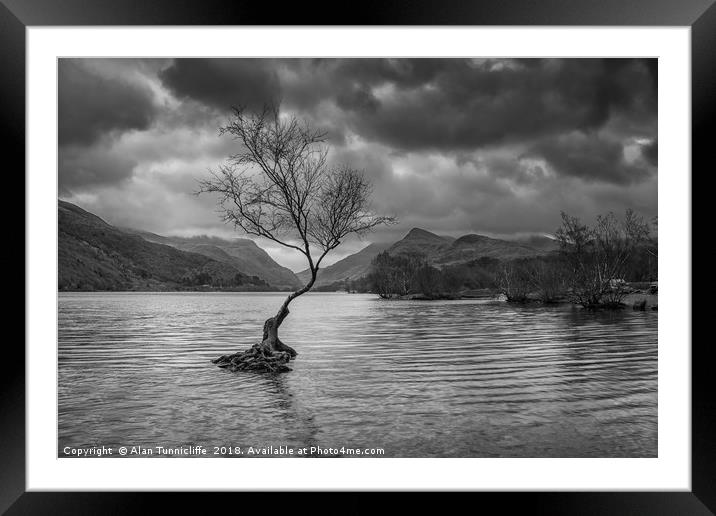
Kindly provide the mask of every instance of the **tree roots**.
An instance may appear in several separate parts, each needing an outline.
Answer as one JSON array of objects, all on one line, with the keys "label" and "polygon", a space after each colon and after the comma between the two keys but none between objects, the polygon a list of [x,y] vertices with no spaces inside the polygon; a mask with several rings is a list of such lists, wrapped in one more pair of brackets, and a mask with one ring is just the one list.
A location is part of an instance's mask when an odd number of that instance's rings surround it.
[{"label": "tree roots", "polygon": [[256,344],[249,349],[245,351],[229,355],[224,355],[212,361],[220,367],[229,369],[233,372],[240,371],[269,372],[276,373],[287,372],[292,370],[288,365],[289,361],[295,356],[295,351],[293,355],[288,351],[273,351],[266,346],[265,341]]},{"label": "tree roots", "polygon": [[282,342],[278,337],[278,328],[283,320],[288,314],[287,302],[290,301],[290,297],[282,307],[277,316],[266,320],[263,329],[263,340],[247,350],[230,355],[224,355],[212,361],[220,367],[229,368],[232,372],[241,371],[270,372],[274,373],[287,372],[292,370],[288,365],[289,361],[296,357],[297,353],[294,349]]}]

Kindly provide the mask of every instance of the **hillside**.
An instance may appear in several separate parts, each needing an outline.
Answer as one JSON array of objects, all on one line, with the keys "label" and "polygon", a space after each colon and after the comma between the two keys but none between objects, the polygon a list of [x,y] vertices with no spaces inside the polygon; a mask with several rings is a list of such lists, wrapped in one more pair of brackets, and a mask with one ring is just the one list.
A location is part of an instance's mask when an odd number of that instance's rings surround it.
[{"label": "hillside", "polygon": [[531,248],[548,253],[559,250],[559,242],[555,238],[539,235],[531,235],[533,236],[524,237],[514,240],[517,242]]},{"label": "hillside", "polygon": [[70,203],[58,200],[58,289],[63,290],[179,290],[203,288],[219,288],[241,290],[270,290],[270,286],[260,278],[246,274],[232,265],[199,254],[181,251],[173,247],[147,241],[137,235],[126,233],[108,224],[100,218]]},{"label": "hillside", "polygon": [[229,264],[249,275],[256,275],[277,288],[283,290],[295,289],[300,286],[300,281],[291,270],[278,264],[262,249],[253,240],[240,238],[230,239],[224,239],[216,237],[202,236],[186,238],[180,237],[169,237],[143,231],[131,229],[124,229],[124,231],[136,234],[148,241],[166,245],[185,251],[200,254],[221,262]]},{"label": "hillside", "polygon": [[435,257],[448,248],[455,239],[447,236],[440,236],[420,228],[412,228],[404,238],[390,246],[387,250],[389,254],[396,255],[404,254],[411,255],[422,255],[429,261],[433,261]]},{"label": "hillside", "polygon": [[[362,277],[369,273],[371,261],[381,252],[388,248],[391,244],[379,244],[373,243],[359,251],[331,265],[319,270],[317,278],[316,285],[318,287],[346,280],[354,280]],[[298,278],[305,284],[310,278],[310,271],[307,269],[297,273]]]},{"label": "hillside", "polygon": [[543,250],[514,241],[503,240],[475,234],[469,234],[458,238],[446,248],[439,251],[432,261],[438,266],[443,266],[464,263],[484,257],[495,258],[501,260],[510,260],[544,254]]}]

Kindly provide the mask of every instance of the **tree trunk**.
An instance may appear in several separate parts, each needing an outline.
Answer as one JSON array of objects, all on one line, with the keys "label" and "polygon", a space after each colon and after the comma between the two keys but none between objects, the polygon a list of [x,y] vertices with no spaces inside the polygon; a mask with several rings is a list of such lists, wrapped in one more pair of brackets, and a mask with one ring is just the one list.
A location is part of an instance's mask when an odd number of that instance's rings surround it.
[{"label": "tree trunk", "polygon": [[278,329],[289,313],[288,305],[295,298],[310,290],[316,279],[317,266],[313,271],[311,280],[304,287],[288,296],[275,316],[266,320],[264,324],[262,341],[248,350],[230,355],[224,355],[212,361],[220,367],[227,368],[233,371],[247,370],[261,372],[285,372],[291,370],[287,363],[298,354],[294,349],[282,342],[278,336]]},{"label": "tree trunk", "polygon": [[283,321],[290,314],[288,307],[291,301],[297,297],[309,291],[315,282],[317,275],[318,267],[312,267],[312,276],[309,282],[303,287],[297,291],[290,294],[283,303],[276,316],[270,318],[265,321],[263,331],[263,337],[260,346],[266,352],[274,353],[275,352],[287,352],[293,359],[298,354],[295,350],[281,341],[278,336],[278,330]]},{"label": "tree trunk", "polygon": [[280,352],[288,352],[292,358],[296,357],[297,353],[295,350],[281,341],[278,336],[278,329],[285,318],[289,313],[287,305],[285,302],[281,309],[277,315],[266,320],[263,329],[263,335],[261,345],[262,349],[271,353]]}]

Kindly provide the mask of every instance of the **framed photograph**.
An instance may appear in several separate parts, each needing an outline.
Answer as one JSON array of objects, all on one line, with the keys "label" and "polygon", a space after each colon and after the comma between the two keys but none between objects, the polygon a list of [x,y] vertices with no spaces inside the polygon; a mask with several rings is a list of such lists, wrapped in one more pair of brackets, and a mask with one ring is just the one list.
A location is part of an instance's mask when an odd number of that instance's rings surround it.
[{"label": "framed photograph", "polygon": [[2,508],[10,513],[96,513],[106,507],[134,512],[140,503],[126,491],[467,491],[505,503],[549,506],[549,512],[710,514],[716,504],[713,487],[713,404],[708,399],[705,345],[692,340],[692,169],[705,167],[716,89],[716,8],[708,1],[666,6],[640,1],[483,4],[468,6],[393,3],[361,9],[350,26],[336,19],[317,20],[295,7],[276,16],[242,3],[151,4],[5,1],[0,11],[4,76],[2,102],[9,151],[25,171],[25,369],[9,372],[3,400],[8,432],[3,441]]}]

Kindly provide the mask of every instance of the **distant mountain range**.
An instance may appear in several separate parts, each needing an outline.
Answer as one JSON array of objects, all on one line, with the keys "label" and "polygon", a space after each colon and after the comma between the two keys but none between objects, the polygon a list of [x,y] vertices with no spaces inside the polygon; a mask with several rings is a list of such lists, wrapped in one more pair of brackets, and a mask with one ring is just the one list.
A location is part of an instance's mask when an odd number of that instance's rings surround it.
[{"label": "distant mountain range", "polygon": [[183,251],[200,254],[221,262],[232,265],[245,274],[258,276],[279,289],[292,289],[303,286],[293,271],[276,263],[267,252],[260,248],[253,240],[240,238],[230,239],[224,239],[216,237],[200,236],[187,238],[163,236],[148,232],[133,229],[123,228],[126,232],[138,235],[150,242],[171,246]]},{"label": "distant mountain range", "polygon": [[[159,235],[141,230],[114,227],[92,214],[68,202],[58,200],[58,286],[60,290],[180,290],[205,288],[240,290],[293,290],[310,280],[310,271],[305,270],[296,274],[276,262],[251,239],[226,239],[204,236],[185,238]],[[415,227],[397,242],[385,244],[372,243],[363,249],[319,271],[316,286],[321,287],[366,276],[370,271],[372,260],[380,253],[420,255],[436,267],[465,263],[484,257],[503,260],[547,254],[558,248],[556,241],[548,237],[534,236],[518,240],[505,240],[472,234],[456,238],[438,235]]]},{"label": "distant mountain range", "polygon": [[[556,240],[542,236],[533,236],[516,240],[503,240],[475,234],[465,235],[456,239],[448,236],[441,236],[419,228],[412,228],[404,238],[392,244],[371,244],[362,250],[339,261],[319,271],[316,286],[325,286],[347,280],[352,281],[367,275],[370,271],[371,261],[381,252],[386,251],[392,255],[421,255],[434,266],[441,267],[469,262],[484,257],[496,258],[502,260],[543,255],[556,250],[558,246]],[[304,282],[310,278],[310,271],[304,270],[296,275]]]},{"label": "distant mountain range", "polygon": [[247,239],[225,240],[202,237],[183,239],[161,236],[134,230],[122,230],[110,225],[98,217],[70,203],[58,200],[58,289],[63,290],[181,290],[206,288],[240,290],[272,290],[293,288],[300,283],[291,271],[279,265],[252,241]]}]

